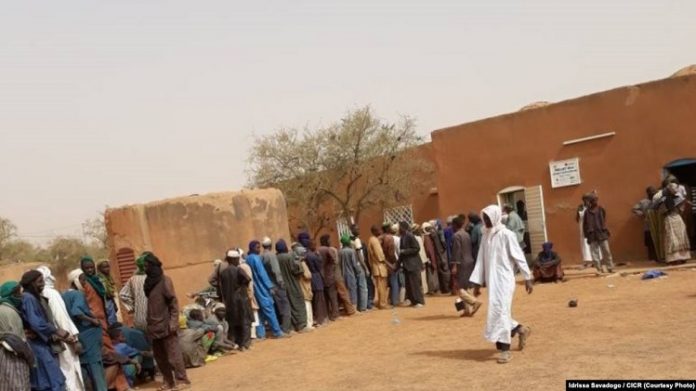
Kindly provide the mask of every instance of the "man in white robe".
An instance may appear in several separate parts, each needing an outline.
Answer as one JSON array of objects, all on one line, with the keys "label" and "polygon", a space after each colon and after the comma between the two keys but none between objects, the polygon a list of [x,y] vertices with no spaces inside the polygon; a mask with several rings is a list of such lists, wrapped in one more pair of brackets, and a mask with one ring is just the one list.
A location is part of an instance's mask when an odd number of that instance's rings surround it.
[{"label": "man in white robe", "polygon": [[[48,304],[56,327],[65,330],[72,336],[77,337],[79,332],[69,315],[62,297],[60,293],[54,288],[55,284],[55,278],[52,274],[51,270],[46,266],[41,266],[36,269],[44,276],[45,286],[41,294],[48,300]],[[84,391],[85,389],[82,375],[82,371],[79,359],[79,355],[74,352],[71,346],[65,346],[65,350],[59,354],[59,362],[61,370],[65,377],[67,390]]]},{"label": "man in white robe", "polygon": [[529,269],[523,252],[519,245],[516,234],[505,227],[502,223],[502,211],[497,205],[492,205],[485,208],[482,212],[482,218],[486,228],[481,242],[476,265],[470,279],[471,283],[476,284],[475,293],[477,297],[480,293],[480,287],[485,283],[488,289],[489,301],[487,319],[484,336],[489,341],[496,343],[496,347],[500,352],[497,362],[502,364],[510,361],[512,357],[510,350],[511,338],[519,333],[519,350],[523,349],[532,330],[520,324],[512,318],[512,304],[515,288],[515,266],[521,271],[526,281],[526,291],[531,295],[533,288],[532,274]]}]

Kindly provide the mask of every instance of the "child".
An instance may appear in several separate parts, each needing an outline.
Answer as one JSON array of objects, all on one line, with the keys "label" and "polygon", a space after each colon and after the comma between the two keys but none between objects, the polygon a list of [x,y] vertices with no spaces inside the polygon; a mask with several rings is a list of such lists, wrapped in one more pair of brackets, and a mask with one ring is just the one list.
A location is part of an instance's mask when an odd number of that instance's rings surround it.
[{"label": "child", "polygon": [[228,339],[229,325],[225,318],[226,314],[226,309],[225,305],[221,303],[217,303],[213,308],[213,313],[206,319],[205,323],[214,326],[216,329],[216,337],[212,348],[217,352],[228,353],[238,348],[234,342]]},{"label": "child", "polygon": [[140,373],[142,360],[144,355],[148,355],[151,356],[151,352],[142,352],[132,347],[126,343],[126,340],[120,328],[111,327],[108,332],[109,336],[113,342],[116,353],[129,358],[130,362],[122,365],[123,370],[127,379],[129,386],[133,388],[137,374]]}]

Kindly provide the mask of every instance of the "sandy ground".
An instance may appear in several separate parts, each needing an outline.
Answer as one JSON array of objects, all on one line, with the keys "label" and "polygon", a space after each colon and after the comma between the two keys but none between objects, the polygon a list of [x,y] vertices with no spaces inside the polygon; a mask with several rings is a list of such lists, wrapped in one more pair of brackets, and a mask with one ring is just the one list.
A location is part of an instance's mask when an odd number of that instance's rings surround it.
[{"label": "sandy ground", "polygon": [[[460,318],[454,311],[452,296],[428,298],[426,308],[377,311],[332,323],[329,327],[285,340],[259,342],[248,352],[222,358],[204,367],[188,370],[195,390],[348,390],[444,390],[448,389],[487,390],[527,389],[532,390],[565,390],[565,379],[623,379],[696,378],[696,310],[696,268],[669,272],[668,278],[641,282],[640,276],[573,279],[567,283],[536,285],[533,295],[527,295],[519,285],[513,305],[514,317],[534,331],[524,352],[517,352],[515,338],[512,363],[500,365],[494,361],[494,346],[482,338],[487,303],[474,318]],[[566,303],[573,298],[580,300],[578,308],[569,308]],[[140,388],[150,390],[152,385]]]}]

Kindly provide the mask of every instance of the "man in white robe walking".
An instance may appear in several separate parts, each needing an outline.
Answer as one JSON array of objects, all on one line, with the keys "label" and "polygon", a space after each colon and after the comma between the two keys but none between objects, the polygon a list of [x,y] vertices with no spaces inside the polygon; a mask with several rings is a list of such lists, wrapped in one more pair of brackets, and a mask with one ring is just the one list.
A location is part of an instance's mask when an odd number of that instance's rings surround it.
[{"label": "man in white robe walking", "polygon": [[515,334],[519,336],[519,350],[524,349],[528,338],[531,333],[531,329],[520,324],[512,318],[512,304],[515,288],[515,266],[521,271],[525,279],[526,291],[531,295],[533,288],[532,275],[527,264],[524,254],[518,242],[516,234],[505,227],[502,223],[502,213],[500,207],[496,205],[492,205],[485,208],[482,212],[482,218],[486,228],[481,242],[476,265],[469,281],[476,285],[474,293],[477,297],[480,293],[480,287],[485,283],[488,289],[489,303],[488,307],[487,322],[484,335],[487,340],[496,343],[496,348],[500,352],[497,362],[501,364],[509,362],[512,357],[510,350],[511,341]]}]

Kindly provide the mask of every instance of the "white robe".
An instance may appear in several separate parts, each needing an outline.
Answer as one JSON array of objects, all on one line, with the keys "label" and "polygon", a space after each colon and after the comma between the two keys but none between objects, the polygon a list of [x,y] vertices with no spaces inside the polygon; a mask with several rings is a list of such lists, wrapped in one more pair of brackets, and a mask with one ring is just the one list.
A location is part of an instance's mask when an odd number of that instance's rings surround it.
[{"label": "white robe", "polygon": [[[53,288],[47,285],[41,294],[48,299],[49,307],[54,319],[54,322],[57,327],[67,331],[70,335],[77,336],[79,332],[69,316],[64,302],[60,293]],[[80,391],[84,390],[83,381],[79,357],[68,345],[65,350],[59,354],[59,359],[60,367],[66,379],[66,389]]]},{"label": "white robe", "polygon": [[[69,315],[62,297],[60,293],[54,289],[54,283],[55,279],[47,267],[43,266],[37,269],[44,277],[46,284],[42,292],[42,296],[48,299],[48,303],[54,322],[55,326],[66,331],[71,335],[77,337],[79,332]],[[84,391],[85,390],[79,358],[67,344],[64,351],[59,354],[59,362],[61,370],[66,379],[66,390]]]},{"label": "white robe", "polygon": [[[487,233],[482,239],[475,268],[469,281],[480,286],[485,282],[488,290],[489,302],[486,327],[484,337],[491,342],[511,343],[511,332],[519,323],[512,318],[512,304],[515,288],[515,265],[520,270],[527,281],[533,278],[526,261],[525,256],[517,240],[516,234],[506,228],[500,226]],[[494,226],[498,225],[494,220]]]},{"label": "white robe", "polygon": [[584,218],[587,208],[583,208],[582,210],[578,212],[579,216],[579,221],[580,243],[581,249],[583,262],[592,262],[591,250],[589,245],[584,234],[583,226],[584,222]]}]

